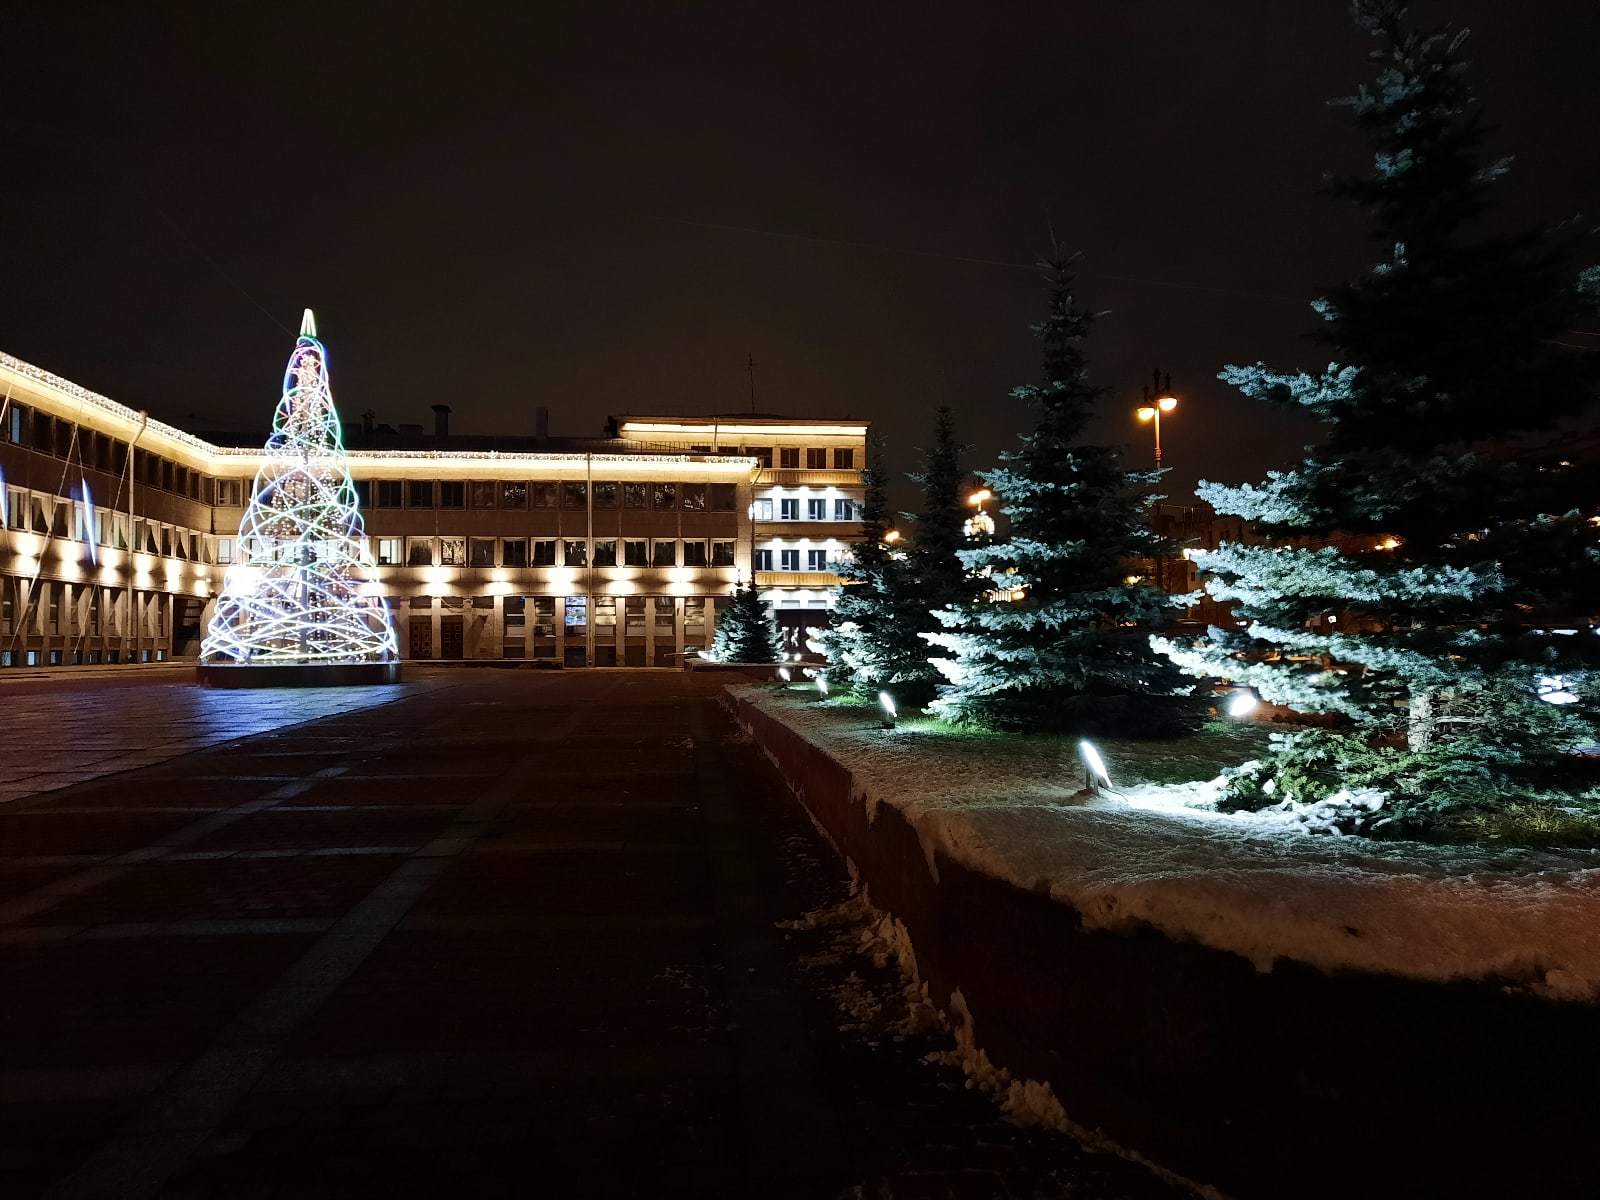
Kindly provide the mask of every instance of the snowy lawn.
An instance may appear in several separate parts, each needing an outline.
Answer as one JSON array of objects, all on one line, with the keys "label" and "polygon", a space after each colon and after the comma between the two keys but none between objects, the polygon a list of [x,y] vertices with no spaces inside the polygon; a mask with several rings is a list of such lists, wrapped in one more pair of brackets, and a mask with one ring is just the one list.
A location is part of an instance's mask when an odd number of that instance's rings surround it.
[{"label": "snowy lawn", "polygon": [[1296,819],[1279,814],[1221,814],[1196,809],[1218,768],[1249,758],[1266,734],[1259,726],[1221,727],[1176,743],[1098,742],[1119,795],[1085,800],[1077,743],[1069,739],[967,733],[930,720],[907,720],[892,732],[878,727],[876,707],[844,700],[818,701],[814,689],[756,684],[729,690],[780,720],[849,769],[870,814],[885,802],[900,810],[917,830],[932,870],[937,850],[968,867],[1051,896],[1077,909],[1090,927],[1117,929],[1148,923],[1172,935],[1245,956],[1265,971],[1281,957],[1328,969],[1368,970],[1434,980],[1485,979],[1560,1000],[1600,1000],[1600,852],[1374,841],[1307,833]]}]

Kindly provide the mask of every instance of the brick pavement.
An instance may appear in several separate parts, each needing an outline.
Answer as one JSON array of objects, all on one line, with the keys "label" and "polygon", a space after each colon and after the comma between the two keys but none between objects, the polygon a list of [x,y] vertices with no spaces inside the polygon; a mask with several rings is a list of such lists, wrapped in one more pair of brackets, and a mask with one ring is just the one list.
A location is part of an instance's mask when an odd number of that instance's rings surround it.
[{"label": "brick pavement", "polygon": [[842,1029],[838,995],[874,994],[874,1012],[892,1013],[897,981],[838,948],[839,930],[782,931],[777,923],[844,896],[843,874],[763,760],[734,734],[715,704],[715,683],[675,673],[438,671],[372,705],[346,695],[199,716],[213,697],[167,681],[123,689],[68,680],[33,693],[43,708],[112,718],[126,699],[134,770],[27,794],[28,778],[53,788],[55,773],[0,766],[18,800],[0,807],[0,1195],[77,1197],[558,1196],[1007,1196],[1150,1197],[1169,1194],[1140,1170],[1007,1125],[949,1069],[923,1065],[939,1036]]}]

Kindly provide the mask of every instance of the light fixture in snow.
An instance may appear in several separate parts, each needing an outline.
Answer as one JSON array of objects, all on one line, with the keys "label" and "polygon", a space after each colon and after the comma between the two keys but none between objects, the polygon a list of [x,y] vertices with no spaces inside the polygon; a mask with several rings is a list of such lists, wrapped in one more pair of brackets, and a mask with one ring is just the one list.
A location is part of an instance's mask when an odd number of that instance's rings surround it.
[{"label": "light fixture in snow", "polygon": [[792,675],[790,669],[786,666],[780,666],[777,671],[778,678],[784,683],[788,683],[792,681]]},{"label": "light fixture in snow", "polygon": [[1111,781],[1104,761],[1097,749],[1087,740],[1079,740],[1079,752],[1085,768],[1085,787],[1094,793],[1102,788],[1111,789]]},{"label": "light fixture in snow", "polygon": [[881,724],[884,729],[894,729],[897,721],[897,709],[893,697],[886,691],[879,691],[878,699],[882,712]]},{"label": "light fixture in snow", "polygon": [[1565,676],[1541,676],[1538,681],[1537,694],[1539,699],[1549,704],[1564,705],[1578,702],[1579,698],[1570,688],[1569,682]]},{"label": "light fixture in snow", "polygon": [[1247,688],[1234,693],[1227,702],[1226,711],[1229,716],[1237,718],[1242,718],[1250,714],[1258,706],[1258,700],[1254,693]]},{"label": "light fixture in snow", "polygon": [[825,674],[819,671],[815,676],[815,680],[818,693],[821,698],[827,698],[829,695],[829,686]]}]

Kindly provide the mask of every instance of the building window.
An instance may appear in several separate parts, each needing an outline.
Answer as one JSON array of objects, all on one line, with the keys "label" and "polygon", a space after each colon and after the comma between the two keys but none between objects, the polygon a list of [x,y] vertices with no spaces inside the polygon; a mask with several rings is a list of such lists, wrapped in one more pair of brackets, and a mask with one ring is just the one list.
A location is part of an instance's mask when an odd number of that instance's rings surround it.
[{"label": "building window", "polygon": [[408,565],[415,566],[427,566],[432,565],[433,559],[432,539],[427,538],[409,538],[408,543]]},{"label": "building window", "polygon": [[833,465],[836,470],[849,470],[854,469],[854,452],[852,448],[838,448],[833,451]]},{"label": "building window", "polygon": [[822,572],[828,569],[826,559],[827,553],[825,549],[809,549],[807,553],[807,570],[813,572]]},{"label": "building window", "polygon": [[582,632],[587,625],[587,596],[567,596],[565,602],[564,623],[570,635],[575,631]]},{"label": "building window", "polygon": [[561,508],[571,510],[584,510],[587,505],[587,484],[582,481],[566,481],[561,484]]},{"label": "building window", "polygon": [[241,506],[243,495],[243,485],[241,480],[217,480],[216,485],[217,505],[225,507],[237,507]]},{"label": "building window", "polygon": [[855,507],[853,501],[846,499],[836,499],[834,503],[834,520],[839,521],[855,521]]},{"label": "building window", "polygon": [[720,539],[712,541],[710,565],[714,567],[731,567],[735,565],[735,546],[733,540]]},{"label": "building window", "polygon": [[655,627],[659,638],[663,630],[672,631],[676,624],[676,605],[674,597],[656,596],[654,600]]},{"label": "building window", "polygon": [[554,566],[556,558],[556,543],[554,539],[537,539],[532,542],[532,562],[534,566]]},{"label": "building window", "polygon": [[799,571],[799,549],[787,549],[780,551],[780,569],[784,571]]},{"label": "building window", "polygon": [[557,506],[557,485],[553,482],[535,482],[530,485],[530,499],[531,507],[538,509],[551,509]]},{"label": "building window", "polygon": [[533,597],[533,635],[535,639],[553,639],[555,635],[555,597]]},{"label": "building window", "polygon": [[437,497],[439,509],[461,509],[466,507],[466,485],[464,481],[439,481]]},{"label": "building window", "polygon": [[564,542],[564,565],[571,567],[588,565],[587,556],[587,541],[580,539],[569,539]]},{"label": "building window", "polygon": [[798,469],[800,464],[800,449],[789,447],[779,449],[779,463],[781,469]]},{"label": "building window", "polygon": [[754,571],[764,571],[769,572],[773,570],[773,552],[769,549],[759,549],[753,552]]},{"label": "building window", "polygon": [[773,520],[773,502],[769,497],[753,500],[752,507],[752,517],[756,520]]},{"label": "building window", "polygon": [[807,500],[807,521],[821,521],[826,520],[827,504],[825,499],[813,498]]},{"label": "building window", "polygon": [[755,458],[760,469],[771,469],[773,464],[773,447],[744,447],[744,454]]},{"label": "building window", "polygon": [[617,539],[597,539],[594,543],[593,565],[597,567],[613,567],[617,565]]},{"label": "building window", "polygon": [[439,561],[442,566],[466,566],[466,543],[464,538],[458,537],[442,537],[439,541]]},{"label": "building window", "polygon": [[704,483],[683,483],[681,487],[681,503],[684,511],[706,511],[708,502],[707,487]]},{"label": "building window", "polygon": [[616,602],[614,597],[596,597],[594,601],[594,622],[597,627],[614,627],[616,623]]},{"label": "building window", "polygon": [[632,637],[643,637],[645,632],[645,597],[639,596],[627,596],[624,602],[625,630],[625,636]]},{"label": "building window", "polygon": [[14,404],[9,411],[8,418],[9,440],[20,445],[25,441],[28,409],[23,406]]},{"label": "building window", "polygon": [[400,508],[402,501],[402,486],[399,480],[378,480],[373,482],[374,508]]},{"label": "building window", "polygon": [[827,461],[826,450],[821,448],[807,448],[806,453],[806,463],[807,469],[814,470],[826,469]]},{"label": "building window", "polygon": [[521,568],[528,566],[527,543],[523,538],[508,539],[503,540],[502,547],[502,564],[509,568]]},{"label": "building window", "polygon": [[645,509],[647,501],[647,488],[644,483],[634,482],[623,483],[623,506],[627,509]]},{"label": "building window", "polygon": [[395,566],[401,563],[401,547],[402,539],[395,537],[377,539],[377,565],[384,566]]},{"label": "building window", "polygon": [[652,565],[658,567],[676,565],[677,549],[677,541],[670,539],[654,540]]},{"label": "building window", "polygon": [[410,481],[407,486],[407,506],[414,509],[432,508],[434,504],[434,486],[432,481]]},{"label": "building window", "polygon": [[497,487],[492,481],[471,481],[469,490],[472,507],[478,509],[489,509],[495,507]]},{"label": "building window", "polygon": [[686,636],[698,636],[703,637],[704,632],[706,605],[705,597],[688,597],[683,600],[684,608],[684,621]]},{"label": "building window", "polygon": [[233,563],[234,538],[218,538],[216,544],[216,562],[221,566]]},{"label": "building window", "polygon": [[707,550],[707,542],[700,540],[686,540],[683,544],[683,565],[687,567],[704,567],[708,565]]},{"label": "building window", "polygon": [[495,566],[496,538],[471,538],[469,542],[470,566],[478,568]]},{"label": "building window", "polygon": [[647,549],[648,545],[646,541],[641,539],[629,539],[624,541],[624,566],[649,566]]},{"label": "building window", "polygon": [[711,511],[724,512],[731,512],[735,510],[737,494],[736,486],[732,484],[713,483],[709,487],[709,506]]},{"label": "building window", "polygon": [[677,485],[669,482],[658,482],[652,485],[652,508],[659,510],[669,510],[677,507]]},{"label": "building window", "polygon": [[780,500],[780,519],[787,521],[799,520],[799,498],[785,498]]},{"label": "building window", "polygon": [[592,483],[592,507],[596,510],[604,510],[608,511],[617,509],[620,485],[613,481],[598,481]]},{"label": "building window", "polygon": [[507,481],[500,484],[499,507],[503,509],[520,510],[527,508],[528,491],[526,482]]}]

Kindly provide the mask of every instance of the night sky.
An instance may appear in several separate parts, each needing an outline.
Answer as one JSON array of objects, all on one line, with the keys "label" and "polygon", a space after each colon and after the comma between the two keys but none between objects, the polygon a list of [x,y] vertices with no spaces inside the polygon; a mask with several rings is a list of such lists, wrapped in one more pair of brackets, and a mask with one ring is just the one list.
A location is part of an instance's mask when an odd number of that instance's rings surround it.
[{"label": "night sky", "polygon": [[[0,194],[0,348],[179,424],[264,436],[301,307],[317,309],[343,416],[428,423],[430,403],[450,402],[458,432],[529,432],[537,404],[551,407],[553,433],[595,434],[607,412],[740,412],[750,403],[745,356],[754,355],[759,408],[805,416],[867,415],[884,427],[895,467],[908,467],[939,403],[950,403],[980,465],[1013,441],[1026,419],[1007,391],[1035,378],[1042,287],[1029,265],[1048,244],[1046,213],[1063,244],[1085,251],[1081,294],[1107,313],[1090,348],[1099,379],[1119,389],[1103,435],[1148,449],[1130,411],[1152,364],[1169,370],[1184,404],[1165,428],[1174,499],[1200,478],[1249,479],[1294,455],[1310,426],[1234,395],[1214,378],[1228,360],[1317,366],[1307,299],[1372,258],[1357,214],[1317,195],[1324,171],[1359,167],[1365,155],[1343,113],[1324,104],[1365,78],[1368,46],[1334,0],[1078,3],[1044,5],[692,6],[488,5],[54,4],[4,10],[0,110],[8,170]],[[1415,15],[1471,26],[1497,145],[1518,155],[1504,194],[1513,221],[1597,214],[1600,9],[1592,0],[1419,3]]]}]

